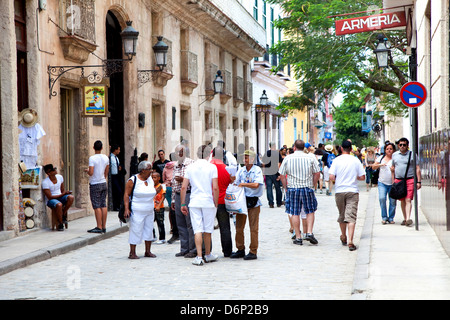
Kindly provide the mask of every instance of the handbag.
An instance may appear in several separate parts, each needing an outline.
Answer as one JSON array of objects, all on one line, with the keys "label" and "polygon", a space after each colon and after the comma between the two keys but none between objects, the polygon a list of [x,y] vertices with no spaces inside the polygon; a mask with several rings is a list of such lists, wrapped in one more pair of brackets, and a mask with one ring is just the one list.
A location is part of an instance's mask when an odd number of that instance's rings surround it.
[{"label": "handbag", "polygon": [[408,170],[409,168],[411,157],[411,152],[410,152],[407,166],[404,178],[400,179],[400,181],[393,183],[391,189],[389,193],[389,197],[397,200],[405,198],[407,194],[407,182],[406,184]]},{"label": "handbag", "polygon": [[[118,216],[118,217],[121,223],[126,223],[128,222],[126,218],[124,217],[125,209],[125,205],[123,199],[122,201],[119,209]],[[129,207],[130,212],[131,210],[131,204],[132,200],[137,177],[135,175],[134,177],[134,181],[132,191],[130,196]]]},{"label": "handbag", "polygon": [[246,202],[247,208],[254,208],[256,206],[259,199],[259,197],[246,197]]},{"label": "handbag", "polygon": [[230,184],[227,188],[226,193],[224,198],[225,202],[225,207],[227,212],[234,213],[247,214],[247,206],[244,188],[238,186],[234,184]]}]

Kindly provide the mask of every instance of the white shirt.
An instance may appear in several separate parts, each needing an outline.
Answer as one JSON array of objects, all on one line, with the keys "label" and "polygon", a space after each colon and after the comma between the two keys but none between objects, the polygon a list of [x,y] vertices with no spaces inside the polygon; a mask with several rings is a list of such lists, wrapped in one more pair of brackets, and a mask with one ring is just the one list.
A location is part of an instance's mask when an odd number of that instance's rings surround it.
[{"label": "white shirt", "polygon": [[383,158],[383,156],[379,156],[376,160],[376,163],[386,164],[379,167],[379,177],[378,181],[386,185],[392,185],[393,181],[392,180],[392,174],[390,169],[392,165],[392,157],[388,162],[386,158]]},{"label": "white shirt", "polygon": [[156,194],[156,190],[154,187],[154,183],[151,176],[145,181],[140,180],[136,174],[135,176],[128,179],[134,183],[134,179],[136,179],[136,184],[133,192],[133,196],[131,206],[132,211],[135,210],[148,213],[148,214],[152,214],[154,209],[154,198]]},{"label": "white shirt", "polygon": [[106,183],[106,179],[104,174],[106,166],[110,165],[109,164],[109,159],[106,155],[102,154],[95,154],[89,158],[89,167],[93,166],[94,167],[94,171],[92,176],[90,176],[90,183],[91,185],[103,183]]},{"label": "white shirt", "polygon": [[363,166],[359,159],[352,155],[342,154],[334,159],[332,164],[329,170],[329,174],[336,176],[335,189],[335,193],[343,193],[348,192],[359,193],[358,182],[357,178],[365,175],[365,171]]},{"label": "white shirt", "polygon": [[49,177],[48,177],[42,181],[42,189],[49,189],[52,196],[62,195],[61,194],[61,185],[64,181],[62,175],[56,174],[55,176],[57,180],[56,184],[55,184],[51,181]]},{"label": "white shirt", "polygon": [[115,154],[111,153],[110,156],[110,167],[111,175],[117,175],[119,172],[118,167],[120,166],[120,162],[118,158]]},{"label": "white shirt", "polygon": [[213,196],[212,183],[212,179],[218,177],[217,167],[213,164],[204,159],[199,159],[192,164],[187,167],[184,178],[188,179],[190,183],[191,187],[191,192],[189,204],[189,207],[211,208],[215,207]]}]

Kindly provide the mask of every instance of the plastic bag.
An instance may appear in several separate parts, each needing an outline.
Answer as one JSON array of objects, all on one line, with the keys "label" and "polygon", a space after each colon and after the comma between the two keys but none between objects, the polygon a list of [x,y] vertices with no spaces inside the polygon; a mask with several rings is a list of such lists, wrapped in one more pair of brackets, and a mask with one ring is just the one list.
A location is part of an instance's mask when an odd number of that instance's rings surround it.
[{"label": "plastic bag", "polygon": [[234,184],[230,184],[227,189],[226,191],[225,198],[225,206],[227,211],[231,213],[247,214],[247,208],[245,192],[244,188],[238,186]]}]

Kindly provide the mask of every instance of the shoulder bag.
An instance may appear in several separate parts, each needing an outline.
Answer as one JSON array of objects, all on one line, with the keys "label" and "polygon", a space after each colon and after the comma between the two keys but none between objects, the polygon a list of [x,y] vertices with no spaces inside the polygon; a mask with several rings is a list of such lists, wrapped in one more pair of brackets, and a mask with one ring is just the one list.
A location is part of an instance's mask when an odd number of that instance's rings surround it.
[{"label": "shoulder bag", "polygon": [[397,200],[405,198],[407,194],[407,182],[406,184],[408,170],[409,168],[411,158],[411,154],[412,152],[410,150],[408,162],[404,178],[398,180],[400,180],[400,181],[393,183],[391,189],[389,193],[389,197]]},{"label": "shoulder bag", "polygon": [[[125,209],[125,205],[123,199],[122,199],[118,214],[118,217],[121,223],[126,223],[128,222],[126,218],[124,217]],[[130,196],[129,207],[130,212],[131,210],[131,204],[132,200],[137,177],[135,175],[134,177],[134,181],[132,191]]]}]

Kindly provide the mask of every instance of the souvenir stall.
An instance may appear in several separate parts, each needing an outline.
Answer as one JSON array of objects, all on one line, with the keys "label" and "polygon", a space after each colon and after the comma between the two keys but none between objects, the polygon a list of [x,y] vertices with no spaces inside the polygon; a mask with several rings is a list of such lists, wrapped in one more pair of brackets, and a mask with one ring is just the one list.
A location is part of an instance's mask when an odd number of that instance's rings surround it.
[{"label": "souvenir stall", "polygon": [[19,186],[19,212],[18,216],[19,222],[19,230],[23,231],[34,228],[36,224],[36,199],[42,199],[42,194],[41,185],[43,173],[42,172],[42,166],[38,164],[38,147],[41,139],[46,133],[38,122],[38,116],[35,110],[28,108],[21,111],[19,115],[19,144],[20,158],[19,169],[20,173]]}]

